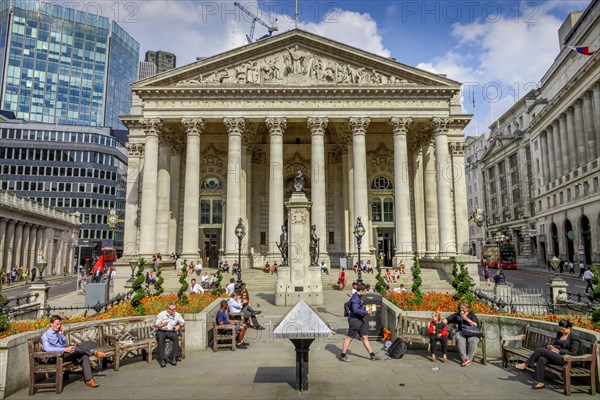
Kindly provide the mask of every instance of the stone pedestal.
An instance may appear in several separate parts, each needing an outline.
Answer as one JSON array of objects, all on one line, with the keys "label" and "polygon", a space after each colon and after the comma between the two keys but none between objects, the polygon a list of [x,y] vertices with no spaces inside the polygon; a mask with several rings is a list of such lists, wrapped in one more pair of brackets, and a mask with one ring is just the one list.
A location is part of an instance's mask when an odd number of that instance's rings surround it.
[{"label": "stone pedestal", "polygon": [[29,290],[31,294],[38,293],[37,301],[40,305],[40,309],[38,310],[38,314],[37,318],[44,318],[44,310],[48,305],[48,298],[50,286],[44,281],[40,283],[31,283]]},{"label": "stone pedestal", "polygon": [[278,267],[275,300],[277,306],[289,306],[294,305],[301,299],[310,305],[323,305],[323,292],[321,274],[319,266],[310,266],[310,203],[303,192],[294,192],[289,201],[285,204],[288,211],[288,265]]},{"label": "stone pedestal", "polygon": [[568,300],[567,292],[568,284],[564,279],[559,276],[555,276],[553,279],[548,282],[549,288],[550,288],[551,300],[552,303],[555,304],[560,301],[564,301]]}]

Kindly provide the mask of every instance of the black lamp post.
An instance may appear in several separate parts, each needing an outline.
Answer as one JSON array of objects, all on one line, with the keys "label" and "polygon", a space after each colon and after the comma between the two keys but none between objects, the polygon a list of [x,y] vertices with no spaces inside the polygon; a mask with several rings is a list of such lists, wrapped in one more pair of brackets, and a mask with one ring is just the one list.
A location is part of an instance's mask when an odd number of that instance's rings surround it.
[{"label": "black lamp post", "polygon": [[238,260],[237,279],[236,286],[240,286],[242,282],[241,267],[241,256],[242,240],[246,233],[245,228],[243,224],[242,218],[239,218],[238,223],[235,229],[235,234],[238,239]]},{"label": "black lamp post", "polygon": [[362,275],[362,271],[360,263],[361,263],[361,258],[360,254],[362,238],[365,233],[365,229],[361,221],[361,217],[357,217],[356,223],[354,229],[354,235],[357,241],[358,257],[358,277],[357,284],[363,284]]}]

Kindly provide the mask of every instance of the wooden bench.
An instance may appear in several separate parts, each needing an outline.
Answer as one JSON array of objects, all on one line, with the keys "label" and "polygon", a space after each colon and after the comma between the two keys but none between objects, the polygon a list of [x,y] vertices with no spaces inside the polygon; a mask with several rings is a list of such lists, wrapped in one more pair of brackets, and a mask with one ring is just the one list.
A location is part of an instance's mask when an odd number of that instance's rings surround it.
[{"label": "wooden bench", "polygon": [[[115,370],[119,370],[120,361],[126,358],[134,357],[140,355],[150,364],[152,360],[153,351],[157,348],[157,343],[155,335],[156,331],[154,324],[154,320],[139,319],[137,320],[124,320],[111,322],[102,326],[102,338],[106,343],[115,347],[116,356],[114,357],[115,361]],[[182,359],[185,359],[185,329],[180,329],[179,339]]]},{"label": "wooden bench", "polygon": [[[401,316],[399,320],[398,326],[396,331],[397,337],[401,337],[405,342],[409,343],[430,344],[430,339],[428,333],[428,328],[432,318],[405,316]],[[478,348],[481,347],[481,361],[483,365],[487,364],[485,336],[480,339],[478,344]],[[456,342],[455,339],[456,333],[451,324],[448,328],[449,332],[448,339],[448,346],[456,346]],[[484,327],[484,323],[480,320],[479,327],[482,332],[485,332]]]},{"label": "wooden bench", "polygon": [[[563,357],[565,364],[561,366],[547,363],[546,370],[558,375],[562,379],[564,386],[564,394],[568,396],[571,394],[571,390],[575,387],[579,389],[588,389],[591,395],[596,393],[597,346],[597,341],[593,342],[575,337],[573,340],[578,340],[580,344],[578,354],[574,356],[566,355]],[[536,349],[545,347],[554,343],[557,333],[528,325],[525,329],[525,334],[514,336],[502,337],[501,343],[502,347],[502,365],[507,368],[509,360],[514,362],[519,361],[523,362],[527,360]],[[588,378],[590,382],[589,385],[574,385],[571,378]]]},{"label": "wooden bench", "polygon": [[[237,334],[235,324],[217,325],[216,318],[216,313],[213,317],[213,324],[212,347],[213,351],[216,352],[220,349],[230,349],[235,352],[236,348]],[[228,317],[229,321],[235,320],[241,323],[243,319],[242,313],[228,313]]]},{"label": "wooden bench", "polygon": [[[29,395],[33,395],[38,388],[54,388],[57,394],[62,393],[64,381],[68,376],[78,365],[72,361],[64,361],[61,352],[44,352],[40,336],[40,338],[28,339],[28,348],[30,369],[29,378]],[[113,359],[113,366],[117,371],[118,365],[115,361],[116,348],[109,344],[102,343],[100,330],[99,326],[87,326],[70,329],[65,327],[65,334],[68,345],[82,345],[87,348],[86,343],[93,344],[90,347],[97,351],[106,353],[107,357]],[[39,375],[44,375],[46,382],[37,382]],[[54,374],[53,381],[48,381],[50,374]],[[106,367],[106,357],[102,362],[103,367]]]}]

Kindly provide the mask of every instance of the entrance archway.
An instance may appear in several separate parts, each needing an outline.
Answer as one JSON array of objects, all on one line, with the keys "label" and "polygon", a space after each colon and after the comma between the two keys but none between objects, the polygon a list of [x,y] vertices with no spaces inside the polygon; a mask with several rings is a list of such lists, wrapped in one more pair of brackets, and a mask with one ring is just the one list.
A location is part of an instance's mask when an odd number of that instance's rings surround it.
[{"label": "entrance archway", "polygon": [[575,235],[571,222],[567,219],[564,224],[564,228],[567,251],[567,257],[569,261],[574,261],[575,249],[574,243]]},{"label": "entrance archway", "polygon": [[581,239],[581,243],[584,247],[584,260],[586,265],[592,264],[591,255],[592,242],[591,237],[591,227],[589,219],[585,215],[581,217],[580,225]]},{"label": "entrance archway", "polygon": [[552,223],[551,228],[552,251],[553,256],[558,257],[560,253],[559,250],[558,231],[557,227],[555,223]]}]

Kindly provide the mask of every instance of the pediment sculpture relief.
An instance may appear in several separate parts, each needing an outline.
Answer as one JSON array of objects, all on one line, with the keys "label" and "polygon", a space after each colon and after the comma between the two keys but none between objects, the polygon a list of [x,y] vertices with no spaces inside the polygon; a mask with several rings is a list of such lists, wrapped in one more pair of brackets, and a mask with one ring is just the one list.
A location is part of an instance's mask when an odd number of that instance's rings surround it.
[{"label": "pediment sculpture relief", "polygon": [[296,45],[264,58],[244,62],[238,65],[203,74],[177,82],[176,86],[213,85],[291,85],[318,85],[327,84],[350,85],[415,85],[400,77],[385,74],[377,70],[334,60],[303,49]]}]

